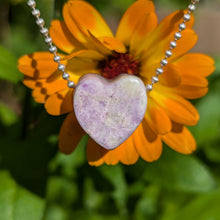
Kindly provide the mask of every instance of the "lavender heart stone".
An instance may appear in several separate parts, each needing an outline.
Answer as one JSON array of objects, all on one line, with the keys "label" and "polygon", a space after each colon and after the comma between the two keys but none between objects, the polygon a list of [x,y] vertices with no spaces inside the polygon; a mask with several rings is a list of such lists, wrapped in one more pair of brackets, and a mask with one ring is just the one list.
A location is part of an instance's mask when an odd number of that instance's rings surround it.
[{"label": "lavender heart stone", "polygon": [[138,77],[126,74],[121,75],[113,80],[107,80],[100,76],[95,74],[87,74],[81,78],[77,85],[74,96],[74,108],[75,114],[81,126],[89,135],[95,141],[100,145],[108,150],[116,148],[126,140],[135,130],[141,122],[145,113],[147,105],[147,96],[145,87],[143,83]]}]

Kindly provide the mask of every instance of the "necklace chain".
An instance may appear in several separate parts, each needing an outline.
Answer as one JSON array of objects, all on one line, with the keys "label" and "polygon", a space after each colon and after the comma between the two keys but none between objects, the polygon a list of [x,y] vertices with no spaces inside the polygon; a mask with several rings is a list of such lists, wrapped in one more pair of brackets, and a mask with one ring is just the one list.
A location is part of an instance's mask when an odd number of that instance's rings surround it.
[{"label": "necklace chain", "polygon": [[[49,48],[49,52],[53,54],[54,55],[53,59],[58,65],[58,71],[62,71],[62,75],[63,79],[67,81],[67,86],[70,88],[75,88],[75,83],[69,79],[70,75],[65,71],[66,67],[65,65],[61,64],[61,58],[57,53],[57,48],[53,43],[53,41],[49,34],[49,30],[45,27],[45,23],[44,19],[40,17],[40,10],[36,8],[36,4],[35,0],[28,0],[27,2],[28,6],[32,9],[32,14],[36,19],[36,23],[39,27],[40,29],[40,33],[44,36],[44,40],[46,44],[47,44]],[[190,4],[188,5],[188,9],[186,13],[183,16],[183,20],[179,25],[179,29],[174,35],[174,37],[172,41],[170,41],[170,47],[165,53],[165,57],[161,60],[160,65],[161,66],[156,69],[156,73],[151,79],[151,83],[150,83],[146,85],[146,89],[148,92],[153,90],[153,86],[154,84],[159,82],[159,75],[161,75],[164,71],[164,67],[168,64],[168,60],[167,59],[173,55],[172,51],[177,45],[177,41],[182,38],[182,36],[181,32],[186,29],[186,24],[191,18],[191,14],[195,11],[196,7],[196,4],[201,0],[191,0]]]}]

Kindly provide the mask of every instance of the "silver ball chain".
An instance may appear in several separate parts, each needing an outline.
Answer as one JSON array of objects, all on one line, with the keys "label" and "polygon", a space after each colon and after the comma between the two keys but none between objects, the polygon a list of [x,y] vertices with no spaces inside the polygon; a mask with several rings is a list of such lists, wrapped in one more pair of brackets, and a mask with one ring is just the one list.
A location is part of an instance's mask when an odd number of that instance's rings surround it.
[{"label": "silver ball chain", "polygon": [[156,69],[156,75],[151,78],[151,83],[146,85],[146,89],[148,92],[153,90],[153,85],[159,82],[159,75],[163,74],[164,70],[163,68],[168,64],[168,60],[167,59],[173,55],[172,51],[177,45],[177,41],[181,39],[182,37],[182,36],[181,32],[186,29],[186,23],[190,21],[191,17],[191,14],[195,11],[196,7],[196,4],[201,0],[191,0],[190,4],[189,4],[187,13],[184,14],[182,23],[179,24],[179,31],[174,34],[174,40],[170,42],[170,47],[165,53],[165,57],[161,60],[160,65],[161,66]]},{"label": "silver ball chain", "polygon": [[62,58],[58,55],[57,54],[57,48],[53,43],[52,39],[49,35],[49,30],[45,27],[45,23],[44,19],[40,18],[40,10],[36,8],[36,2],[33,0],[28,0],[27,2],[28,6],[32,9],[32,14],[36,19],[36,23],[39,27],[40,29],[40,33],[44,36],[44,40],[46,44],[47,44],[49,48],[49,52],[53,54],[54,55],[53,59],[58,65],[58,70],[63,72],[62,76],[64,80],[67,80],[67,86],[70,88],[75,88],[75,84],[73,81],[69,80],[70,76],[65,70],[66,66],[60,63],[61,59]]},{"label": "silver ball chain", "polygon": [[[53,59],[58,65],[58,70],[63,72],[62,76],[64,80],[67,80],[67,86],[70,88],[75,88],[76,85],[73,81],[69,80],[70,76],[65,70],[66,66],[60,63],[61,59],[61,58],[57,53],[57,48],[53,43],[52,39],[49,35],[49,30],[45,27],[45,23],[44,19],[40,18],[40,10],[36,8],[36,4],[35,0],[28,0],[27,2],[28,6],[32,9],[32,14],[36,19],[36,23],[39,27],[40,29],[40,33],[44,36],[44,40],[46,44],[47,44],[49,48],[49,52],[53,54],[54,55]],[[174,34],[174,40],[170,42],[170,48],[165,53],[165,58],[162,59],[160,63],[160,67],[156,69],[156,75],[151,78],[151,83],[146,85],[146,89],[148,92],[153,90],[153,85],[159,82],[159,75],[163,74],[164,70],[163,68],[168,64],[168,60],[167,59],[173,55],[172,51],[177,45],[177,41],[182,38],[182,36],[181,32],[186,29],[186,24],[191,18],[191,14],[195,11],[196,7],[196,4],[201,0],[191,0],[191,3],[189,4],[187,13],[183,15],[183,22],[179,24],[179,31]]]}]

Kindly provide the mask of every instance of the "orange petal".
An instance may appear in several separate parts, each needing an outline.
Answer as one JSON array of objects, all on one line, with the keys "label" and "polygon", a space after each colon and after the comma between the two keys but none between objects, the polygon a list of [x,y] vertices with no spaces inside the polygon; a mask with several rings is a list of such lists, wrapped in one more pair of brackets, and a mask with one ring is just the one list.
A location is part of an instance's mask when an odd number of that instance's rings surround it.
[{"label": "orange petal", "polygon": [[215,68],[214,64],[214,60],[210,57],[204,54],[196,53],[190,53],[183,56],[179,59],[174,62],[174,63],[177,67],[178,68],[182,70],[180,71],[184,73],[188,73],[188,75],[199,75],[204,77],[208,76],[212,73],[214,72]]},{"label": "orange petal", "polygon": [[81,50],[70,54],[65,56],[62,60],[66,61],[71,62],[72,59],[91,59],[92,62],[97,61],[95,62],[100,61],[105,59],[107,58],[98,52],[98,51],[86,49],[87,50]]},{"label": "orange petal", "polygon": [[54,115],[59,115],[68,113],[72,111],[73,111],[73,92],[71,89],[67,89],[56,93],[52,95],[47,98],[45,104],[45,108],[49,114]]},{"label": "orange petal", "polygon": [[46,94],[49,95],[53,94],[60,91],[68,88],[67,85],[66,81],[62,79],[58,76],[52,75],[52,76],[46,79],[43,79],[37,80],[33,78],[30,78],[29,81],[35,81],[35,88],[41,88],[42,91],[41,92]]},{"label": "orange petal", "polygon": [[98,38],[95,37],[92,33],[88,31],[90,38],[91,44],[90,42],[91,46],[90,45],[91,49],[97,50],[100,53],[106,56],[108,56],[112,54],[112,50],[110,49],[109,45],[107,45],[101,41],[102,37]]},{"label": "orange petal", "polygon": [[[178,26],[181,20],[183,15],[183,11],[178,11],[171,14],[161,21],[157,28],[149,34],[148,34],[142,39],[142,43],[139,45],[137,53],[140,55],[141,62],[146,63],[147,61],[149,68],[150,72],[152,64],[157,63],[157,65],[164,56],[165,51],[169,49],[169,45],[170,41],[174,39],[174,33],[178,30]],[[187,25],[187,29],[181,33],[183,36],[181,40],[177,42],[177,47],[173,50],[173,54],[172,59],[173,59],[190,50],[195,44],[197,40],[197,36],[196,36],[194,31],[190,30],[193,24],[193,16],[191,20]]]},{"label": "orange petal", "polygon": [[[161,59],[163,59],[165,55],[165,51],[169,49],[169,45],[171,40],[173,40],[173,38],[174,32],[171,32],[167,37],[161,40],[154,42],[152,42],[152,40],[150,36],[144,40],[140,48],[139,49],[140,59],[141,63],[143,63],[142,71],[149,72],[155,72],[156,69],[160,63]],[[197,41],[197,36],[193,30],[188,29],[182,32],[183,37],[177,42],[177,46],[176,48],[172,50],[173,55],[169,60],[170,63],[174,62],[177,58],[183,55],[190,50],[191,50]]]},{"label": "orange petal", "polygon": [[206,87],[202,87],[186,85],[181,85],[176,88],[175,89],[174,91],[178,94],[185,98],[190,99],[195,99],[199,98],[203,96],[208,92],[208,88]]},{"label": "orange petal", "polygon": [[143,119],[143,121],[132,135],[133,141],[135,145],[135,147],[139,155],[146,161],[151,162],[157,160],[160,156],[162,152],[162,143],[160,137],[153,132],[145,121]]},{"label": "orange petal", "polygon": [[51,76],[47,79],[37,79],[26,77],[24,78],[23,83],[28,87],[33,89],[34,90],[32,94],[36,102],[44,103],[46,100],[46,99],[48,96],[60,91],[64,90],[68,88],[66,83],[65,80],[61,79],[60,78],[58,73],[58,76],[55,72],[55,74]]},{"label": "orange petal", "polygon": [[174,91],[184,97],[189,99],[193,99],[198,98],[205,95],[206,94],[208,90],[207,85],[208,87],[208,81],[204,77],[200,75],[195,72],[194,74],[189,74],[186,70],[182,76],[182,81],[180,85],[178,87],[174,88]]},{"label": "orange petal", "polygon": [[115,149],[107,152],[103,157],[103,162],[107,164],[108,165],[115,165],[119,163],[120,162],[120,158],[118,157],[120,157],[119,152],[120,154],[120,150],[118,149],[119,147]]},{"label": "orange petal", "polygon": [[43,89],[40,88],[42,87],[36,87],[32,92],[33,100],[34,98],[35,102],[40,103],[45,103],[45,102],[48,97],[48,96]]},{"label": "orange petal", "polygon": [[103,156],[104,158],[104,156],[108,151],[99,145],[94,141],[90,138],[89,139],[87,147],[87,159],[89,164],[95,166],[99,166],[104,163]]},{"label": "orange petal", "polygon": [[99,38],[99,39],[105,46],[111,50],[115,50],[113,51],[120,53],[124,53],[126,52],[126,48],[124,44],[122,42],[115,38],[111,37],[101,37],[103,38]]},{"label": "orange petal", "polygon": [[42,82],[41,84],[40,80],[36,80],[32,78],[26,77],[23,80],[23,84],[28,87],[32,89],[33,89],[32,95],[35,101],[39,103],[45,103],[46,99],[48,96],[45,89],[42,88]]},{"label": "orange petal", "polygon": [[165,86],[172,87],[178,86],[181,82],[181,76],[180,71],[176,66],[171,63],[167,63],[169,64],[164,68],[164,72],[160,77],[160,83]]},{"label": "orange petal", "polygon": [[161,134],[165,134],[171,131],[171,123],[170,119],[167,115],[165,111],[159,106],[149,97],[147,109],[145,116],[145,119],[148,123],[152,130],[156,133]]},{"label": "orange petal", "polygon": [[71,0],[66,3],[63,8],[63,15],[65,23],[69,30],[75,38],[87,48],[93,49],[94,47],[93,42],[90,38],[90,34],[91,34],[96,38],[102,37],[104,36],[113,37],[112,33],[107,25],[100,15],[92,6],[87,3],[83,1],[73,0]]},{"label": "orange petal", "polygon": [[132,4],[131,6],[125,13],[121,21],[120,22],[116,35],[116,38],[123,42],[126,46],[129,46],[130,44],[131,39],[132,35],[136,29],[138,24],[139,24],[140,19],[143,18],[144,14],[148,14],[152,12],[154,12],[155,8],[153,2],[146,0],[139,0]]},{"label": "orange petal", "polygon": [[78,0],[69,0],[67,3],[68,8],[68,12],[73,20],[74,20],[75,24],[85,33],[88,31],[93,34],[96,38],[102,37],[104,36],[113,37],[113,35],[110,29],[102,17],[96,9],[92,6],[84,1]]},{"label": "orange petal", "polygon": [[57,65],[53,60],[53,56],[51,53],[47,52],[35,52],[35,53],[27,55],[22,56],[18,61],[18,68],[21,72],[27,76],[35,78],[46,78],[48,77],[57,70]]},{"label": "orange petal", "polygon": [[197,124],[197,123],[199,119],[199,115],[197,111],[193,105],[191,103],[180,96],[176,95],[176,94],[171,92],[167,89],[164,87],[157,85],[157,90],[154,90],[154,94],[152,91],[151,96],[154,100],[157,103],[164,109],[171,120],[176,122],[180,124],[193,125]]},{"label": "orange petal", "polygon": [[85,133],[81,127],[80,126],[75,116],[74,112],[72,112],[68,114],[62,125],[59,135],[59,148],[62,153],[68,154],[72,153],[77,146],[83,135],[85,135]]},{"label": "orange petal", "polygon": [[132,137],[131,135],[127,140],[118,147],[112,150],[108,151],[105,155],[103,159],[106,164],[110,165],[114,165],[118,163],[119,161],[126,165],[130,165],[136,163],[139,157],[139,156],[135,148]]},{"label": "orange petal", "polygon": [[29,77],[24,76],[23,83],[24,85],[31,89],[34,89],[36,86],[36,80],[32,80],[34,79]]},{"label": "orange petal", "polygon": [[[163,74],[159,76],[159,83],[165,86],[170,87],[174,87],[180,85],[181,81],[181,76],[179,68],[171,63],[167,63],[169,64],[165,67],[164,68],[164,72]],[[142,67],[141,68],[140,76],[147,80],[144,82],[146,83],[150,83],[151,77],[153,77],[155,74],[156,69],[158,68],[158,64],[160,62],[158,59],[158,63],[154,64],[151,65],[151,67],[149,62],[144,63]]]},{"label": "orange petal", "polygon": [[82,43],[85,48],[94,50],[98,51],[102,54],[106,55],[110,55],[112,52],[111,50],[98,39],[99,38],[103,37],[104,36],[100,36],[97,38],[93,33],[89,31],[91,30],[86,30],[86,32],[83,31],[81,26],[78,26],[75,22],[74,18],[69,13],[67,4],[65,4],[63,10],[63,16],[66,24],[68,28],[74,37],[81,43]]},{"label": "orange petal", "polygon": [[63,7],[63,15],[64,21],[68,29],[75,38],[81,43],[88,48],[89,46],[89,42],[90,42],[88,37],[87,34],[83,33],[83,31],[77,25],[71,13],[70,14],[68,3],[66,3]]},{"label": "orange petal", "polygon": [[162,136],[162,140],[170,147],[174,150],[180,153],[187,154],[189,154],[196,150],[196,143],[194,138],[187,128],[181,125],[174,123],[173,124],[172,132]]},{"label": "orange petal", "polygon": [[157,17],[155,13],[154,12],[150,12],[152,13],[145,14],[142,16],[138,22],[138,24],[132,36],[130,46],[130,52],[137,57],[139,56],[139,52],[140,52],[138,49],[143,42],[143,40],[146,36],[147,34],[150,35],[157,25]]},{"label": "orange petal", "polygon": [[70,53],[77,49],[82,49],[84,48],[75,38],[70,32],[64,22],[57,20],[53,20],[55,21],[52,21],[50,29],[50,34],[54,42],[58,48],[67,53]]},{"label": "orange petal", "polygon": [[79,55],[74,57],[67,61],[66,70],[70,75],[70,79],[74,81],[76,83],[78,82],[79,78],[86,74],[91,73],[99,74],[100,70],[97,68],[99,68],[98,64],[100,59],[104,57],[97,52],[88,50]]},{"label": "orange petal", "polygon": [[[109,37],[113,37],[113,36],[108,27],[102,18],[98,13],[92,6],[87,3],[83,1],[73,0],[74,1],[69,1],[64,5],[63,10],[63,15],[65,23],[69,30],[76,39],[81,43],[88,49],[93,49],[98,51],[105,55],[109,55],[111,54],[111,50],[110,50],[100,41],[97,39],[105,36]],[[83,13],[88,13],[85,17],[81,17],[85,14]],[[90,14],[92,14],[92,17],[89,17]],[[79,5],[79,8],[75,8],[78,7]]]},{"label": "orange petal", "polygon": [[[158,26],[158,30],[160,38],[164,38],[174,31],[177,31],[179,29],[178,26],[183,20],[183,14],[186,13],[186,9],[185,11],[180,10],[172,13],[167,16],[160,22]],[[191,29],[193,27],[194,21],[194,17],[192,14],[191,17],[190,21],[186,23],[186,27],[187,29]]]},{"label": "orange petal", "polygon": [[33,90],[32,94],[34,101],[38,103],[43,103],[41,104],[45,103],[45,102],[48,97],[48,95],[42,92],[43,91],[39,88],[38,88],[34,90]]},{"label": "orange petal", "polygon": [[177,43],[177,47],[172,50],[173,55],[170,59],[170,63],[171,62],[177,58],[182,56],[189,51],[194,47],[198,39],[198,37],[194,30],[187,29],[183,31],[182,32],[182,37]]}]

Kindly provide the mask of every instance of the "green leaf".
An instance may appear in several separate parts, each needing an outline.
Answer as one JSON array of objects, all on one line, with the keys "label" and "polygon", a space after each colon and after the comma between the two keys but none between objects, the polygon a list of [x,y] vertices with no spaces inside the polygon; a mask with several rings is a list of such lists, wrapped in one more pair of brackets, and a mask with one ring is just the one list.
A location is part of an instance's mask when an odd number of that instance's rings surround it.
[{"label": "green leaf", "polygon": [[14,205],[13,203],[14,208],[13,213],[13,219],[18,220],[41,220],[43,216],[44,206],[44,201],[31,193],[20,187],[17,187],[16,190],[16,194],[14,200]]},{"label": "green leaf", "polygon": [[207,195],[203,195],[198,197],[190,203],[188,204],[184,207],[178,210],[178,212],[174,213],[171,214],[163,217],[162,220],[177,220],[175,219],[182,220],[196,220],[194,219],[203,220],[219,220],[220,218],[219,203],[220,205],[220,190],[219,190]]},{"label": "green leaf", "polygon": [[0,122],[3,122],[1,123],[7,126],[9,126],[15,123],[16,121],[17,123],[18,117],[9,107],[4,104],[0,102]]},{"label": "green leaf", "polygon": [[0,219],[5,220],[40,220],[43,218],[44,206],[45,205],[43,200],[19,186],[18,186],[7,171],[1,171],[0,174],[0,180],[1,178],[0,185]]},{"label": "green leaf", "polygon": [[54,159],[50,162],[50,166],[49,166],[51,171],[55,171],[58,167],[61,167],[62,173],[65,176],[72,177],[77,176],[76,169],[77,168],[82,165],[86,162],[85,153],[86,143],[87,145],[88,139],[88,135],[85,135],[81,140],[76,148],[73,153],[69,155],[65,155],[61,153],[58,153]]},{"label": "green leaf", "polygon": [[[203,145],[204,147],[204,143],[209,143],[219,137],[220,129],[220,113],[219,109],[220,109],[219,95],[218,91],[216,91],[211,92],[199,102],[197,106],[199,114],[200,114],[200,120],[197,126],[193,127],[192,131],[194,134],[197,141],[198,145]],[[220,86],[220,83],[218,83],[218,86]]]},{"label": "green leaf", "polygon": [[[70,218],[67,219],[76,220],[127,220],[127,218],[122,218],[121,216],[109,214],[108,215],[104,215],[98,212],[95,212],[87,211],[83,209],[84,210],[74,211],[72,214]],[[50,219],[53,220],[55,219]]]},{"label": "green leaf", "polygon": [[207,167],[199,160],[191,156],[185,156],[168,149],[165,150],[161,159],[154,163],[149,164],[147,168],[145,173],[144,178],[149,181],[170,189],[188,192],[208,192],[216,187],[216,183]]},{"label": "green leaf", "polygon": [[51,206],[51,204],[47,207],[44,220],[65,220],[69,219],[68,216],[69,215],[67,211],[61,207],[57,205],[52,204]]},{"label": "green leaf", "polygon": [[124,11],[126,11],[129,6],[131,6],[131,4],[135,1],[131,0],[125,0],[127,1],[121,0],[113,0],[111,4],[112,4],[112,7],[116,6],[116,7],[120,5],[120,9]]},{"label": "green leaf", "polygon": [[10,3],[14,4],[18,4],[26,1],[27,0],[10,0]]},{"label": "green leaf", "polygon": [[122,167],[120,165],[114,166],[110,166],[104,165],[99,168],[103,176],[110,182],[111,182],[115,189],[112,195],[114,199],[121,214],[122,215],[126,215],[127,211],[126,209],[127,193],[127,186],[125,178]]},{"label": "green leaf", "polygon": [[4,219],[11,220],[13,219],[13,204],[16,191],[16,186],[15,182],[11,179],[9,173],[5,171],[1,171],[0,174],[0,213],[0,219]]},{"label": "green leaf", "polygon": [[47,186],[47,201],[55,202],[58,203],[62,203],[64,207],[70,208],[73,202],[77,201],[78,195],[78,190],[77,186],[75,182],[71,181],[67,178],[61,177],[57,177],[53,176],[55,177],[50,177]]},{"label": "green leaf", "polygon": [[17,61],[14,55],[4,48],[5,47],[0,46],[0,79],[2,79],[7,80],[11,82],[16,83],[20,80],[22,79],[22,74],[18,71],[17,66]]},{"label": "green leaf", "polygon": [[209,77],[212,77],[210,78],[215,77],[220,75],[220,57],[215,57],[215,68],[216,66],[215,74],[213,74]]},{"label": "green leaf", "polygon": [[90,177],[84,179],[83,199],[83,203],[86,210],[91,211],[93,211],[97,209],[103,205],[104,201],[104,195],[96,190],[94,184],[94,183]]},{"label": "green leaf", "polygon": [[52,21],[54,13],[54,0],[39,0],[38,3],[38,7],[41,11],[42,17],[43,17],[45,21],[47,26],[50,26],[50,22]]},{"label": "green leaf", "polygon": [[212,161],[215,162],[220,162],[220,148],[219,144],[220,142],[215,142],[217,143],[213,143],[207,144],[207,145],[204,149],[205,152],[207,157]]},{"label": "green leaf", "polygon": [[134,213],[135,218],[134,219],[142,220],[149,219],[154,219],[153,217],[157,214],[158,210],[157,205],[159,197],[160,191],[159,187],[158,187],[155,185],[151,185],[148,187],[146,187],[142,189],[142,192],[141,199],[137,202]]}]

